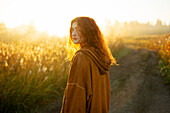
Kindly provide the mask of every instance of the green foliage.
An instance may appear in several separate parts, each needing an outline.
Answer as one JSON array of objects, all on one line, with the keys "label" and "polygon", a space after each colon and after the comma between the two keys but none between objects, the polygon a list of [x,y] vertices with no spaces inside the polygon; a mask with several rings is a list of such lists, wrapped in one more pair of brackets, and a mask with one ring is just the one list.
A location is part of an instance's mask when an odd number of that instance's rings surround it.
[{"label": "green foliage", "polygon": [[108,44],[112,54],[113,54],[114,57],[117,57],[117,55],[120,51],[121,50],[125,48],[125,46],[122,38],[117,37],[116,39],[115,37],[115,41],[114,41],[110,39]]},{"label": "green foliage", "polygon": [[168,62],[163,59],[160,59],[159,63],[161,74],[162,72],[162,77],[163,75],[166,79],[165,82],[166,84],[170,84],[170,67],[168,66]]},{"label": "green foliage", "polygon": [[[170,49],[170,34],[165,34],[163,35],[155,35],[139,37],[134,38],[132,37],[126,37],[126,39],[124,38],[125,43],[129,46],[129,45],[133,47],[142,48],[151,49],[149,50],[155,51],[158,55],[160,57],[158,57],[160,61],[159,66],[160,64],[160,69],[162,76],[164,76],[166,80],[166,83],[169,84],[170,84],[170,62],[169,58],[170,54],[169,47]],[[144,59],[146,57],[147,60],[147,56],[143,56]]]}]

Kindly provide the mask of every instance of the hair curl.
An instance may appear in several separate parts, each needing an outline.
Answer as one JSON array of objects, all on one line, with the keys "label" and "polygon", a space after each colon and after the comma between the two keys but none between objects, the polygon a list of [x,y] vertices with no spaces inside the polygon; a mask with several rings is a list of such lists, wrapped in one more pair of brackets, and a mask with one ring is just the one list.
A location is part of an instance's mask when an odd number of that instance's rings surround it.
[{"label": "hair curl", "polygon": [[[72,24],[75,22],[77,22],[77,25],[80,32],[78,32],[78,35],[82,38],[84,38],[84,43],[88,45],[96,52],[98,57],[104,62],[109,64],[113,64],[113,63],[117,65],[116,61],[113,57],[108,47],[107,46],[103,36],[98,26],[93,18],[85,17],[77,17],[71,21],[70,32],[69,41],[68,45],[69,49],[72,48],[74,48],[76,52],[80,47],[80,45],[79,44],[75,44],[73,43],[72,32]],[[74,53],[69,50],[69,54]]]}]

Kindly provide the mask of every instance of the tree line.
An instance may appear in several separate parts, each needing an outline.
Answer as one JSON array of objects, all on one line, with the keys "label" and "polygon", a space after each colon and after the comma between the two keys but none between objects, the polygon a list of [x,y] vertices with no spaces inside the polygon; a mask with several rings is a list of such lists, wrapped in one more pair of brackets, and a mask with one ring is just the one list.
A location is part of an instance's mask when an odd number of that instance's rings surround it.
[{"label": "tree line", "polygon": [[[146,23],[141,23],[137,21],[133,21],[121,23],[118,21],[114,21],[116,22],[112,25],[109,19],[108,22],[107,20],[105,27],[105,28],[103,31],[104,36],[110,37],[121,36],[136,36],[153,35],[158,35],[170,33],[170,23],[169,25],[163,24],[163,22],[162,21],[158,19],[155,25],[152,24],[148,22]],[[2,22],[0,22],[0,41],[5,40],[5,41],[12,40],[29,39],[31,39],[29,38],[36,40],[34,39],[44,38],[48,38],[50,37],[47,32],[41,32],[37,31],[33,23],[30,23],[30,25],[23,25],[16,27],[12,29],[6,27],[6,25]],[[53,36],[51,37],[55,37],[59,38],[57,36]]]},{"label": "tree line", "polygon": [[105,28],[105,34],[110,37],[117,36],[135,36],[152,35],[158,35],[170,33],[170,23],[169,25],[163,24],[163,22],[162,21],[158,19],[156,22],[156,24],[154,25],[148,22],[146,23],[140,23],[137,21],[131,21],[128,23],[129,22],[120,23],[119,21],[115,21],[114,25],[111,25],[111,23],[108,19],[108,21]]}]

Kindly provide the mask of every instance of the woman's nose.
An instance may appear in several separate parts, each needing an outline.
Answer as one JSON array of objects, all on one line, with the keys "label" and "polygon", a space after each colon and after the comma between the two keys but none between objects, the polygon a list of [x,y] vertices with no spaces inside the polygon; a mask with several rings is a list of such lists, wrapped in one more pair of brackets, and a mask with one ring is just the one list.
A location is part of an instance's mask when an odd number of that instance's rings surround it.
[{"label": "woman's nose", "polygon": [[72,36],[76,36],[77,34],[74,30],[72,33]]}]

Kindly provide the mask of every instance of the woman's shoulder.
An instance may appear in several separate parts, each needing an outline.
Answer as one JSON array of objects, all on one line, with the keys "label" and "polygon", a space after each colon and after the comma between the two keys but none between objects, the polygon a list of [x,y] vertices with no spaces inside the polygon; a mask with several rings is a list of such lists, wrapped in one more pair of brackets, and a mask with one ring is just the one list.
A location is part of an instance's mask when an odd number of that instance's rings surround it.
[{"label": "woman's shoulder", "polygon": [[83,62],[89,60],[89,58],[85,53],[81,51],[77,51],[74,55],[72,59],[72,63],[74,61],[78,61]]},{"label": "woman's shoulder", "polygon": [[89,46],[84,46],[84,47],[80,49],[75,53],[73,57],[72,62],[77,61],[81,62],[94,61],[94,62],[98,61],[98,57],[95,52],[93,48]]}]

